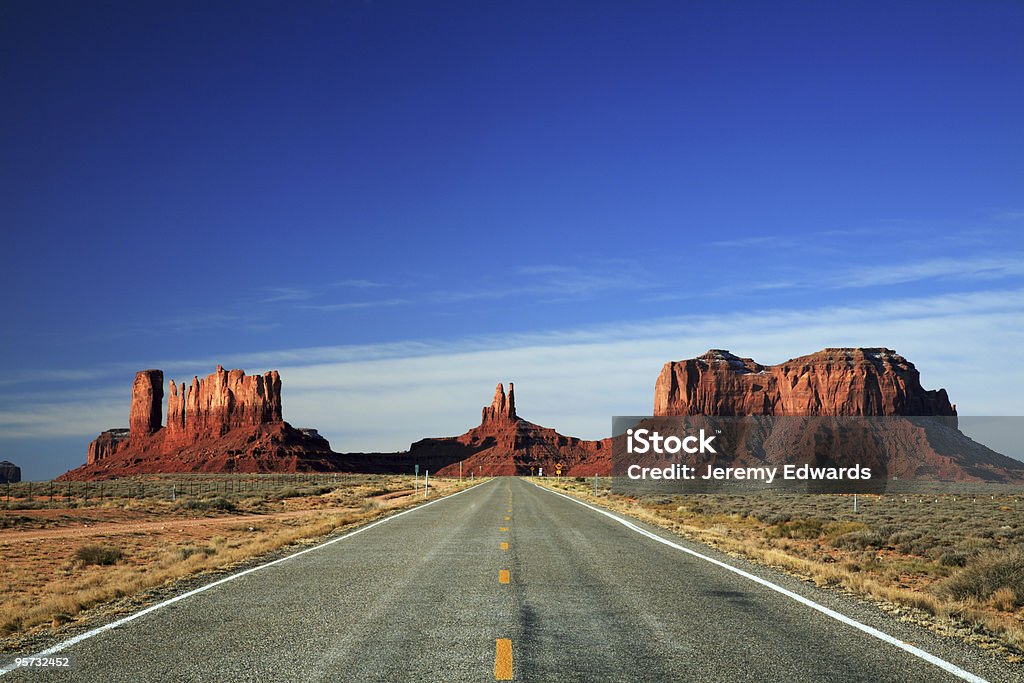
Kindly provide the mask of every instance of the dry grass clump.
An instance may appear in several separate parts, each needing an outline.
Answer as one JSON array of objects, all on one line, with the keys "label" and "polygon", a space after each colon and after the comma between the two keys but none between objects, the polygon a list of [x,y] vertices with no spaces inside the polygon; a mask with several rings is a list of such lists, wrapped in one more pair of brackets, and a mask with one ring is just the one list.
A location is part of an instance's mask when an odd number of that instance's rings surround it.
[{"label": "dry grass clump", "polygon": [[236,503],[222,496],[213,496],[215,497],[197,498],[191,497],[183,499],[177,502],[177,508],[184,510],[211,511],[219,511],[230,512],[236,510]]},{"label": "dry grass clump", "polygon": [[969,565],[949,578],[941,587],[940,591],[956,600],[975,600],[979,602],[990,602],[1003,611],[1012,611],[1024,604],[1024,551],[1016,550],[1006,553],[991,553],[980,557]]},{"label": "dry grass clump", "polygon": [[183,561],[188,559],[194,555],[203,555],[208,556],[216,554],[217,550],[215,547],[209,546],[202,546],[186,545],[177,549],[177,553],[181,560]]},{"label": "dry grass clump", "polygon": [[124,552],[120,549],[112,546],[93,544],[88,544],[79,547],[75,552],[74,557],[84,565],[94,565],[105,566],[114,565],[122,559]]}]

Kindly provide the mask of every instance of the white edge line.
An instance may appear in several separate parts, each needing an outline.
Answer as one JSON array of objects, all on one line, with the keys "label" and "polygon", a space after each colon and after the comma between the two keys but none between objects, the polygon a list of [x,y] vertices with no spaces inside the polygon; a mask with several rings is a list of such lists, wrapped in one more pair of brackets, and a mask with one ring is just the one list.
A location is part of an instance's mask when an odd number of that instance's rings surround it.
[{"label": "white edge line", "polygon": [[[377,526],[451,498],[495,480],[491,479],[450,494],[383,518],[358,528],[343,535],[283,557],[239,572],[173,597],[115,621],[93,629],[61,642],[29,657],[39,658],[54,654],[85,640],[107,631],[117,628],[148,614],[190,597],[257,571],[273,566],[344,540]],[[0,676],[21,668],[12,663],[0,668]]]},{"label": "white edge line", "polygon": [[974,683],[988,683],[988,681],[951,663],[914,646],[904,642],[888,634],[815,602],[763,578],[670,541],[610,512],[573,497],[533,483],[539,488],[583,506],[608,517],[636,532],[658,542],[718,566],[779,593],[838,621],[853,627],[875,638],[895,646],[964,680]]}]

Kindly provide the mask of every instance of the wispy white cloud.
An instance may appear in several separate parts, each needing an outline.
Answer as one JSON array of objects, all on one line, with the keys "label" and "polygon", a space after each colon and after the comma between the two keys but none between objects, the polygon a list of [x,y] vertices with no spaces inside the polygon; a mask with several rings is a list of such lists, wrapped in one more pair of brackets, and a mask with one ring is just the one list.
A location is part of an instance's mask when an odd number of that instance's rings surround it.
[{"label": "wispy white cloud", "polygon": [[391,299],[363,300],[331,303],[315,304],[304,304],[300,308],[324,312],[332,312],[356,310],[374,308],[385,308],[406,305],[412,302],[410,300],[401,298],[393,298]]},{"label": "wispy white cloud", "polygon": [[[126,426],[129,401],[107,399],[70,402],[41,402],[26,404],[23,409],[0,409],[0,439],[36,438],[54,438],[79,436],[83,438],[81,454],[83,462],[87,442],[100,431],[116,425]],[[67,466],[71,467],[81,463],[70,462]]]},{"label": "wispy white cloud", "polygon": [[364,279],[347,279],[334,282],[331,286],[344,288],[367,289],[379,288],[387,286],[383,283]]},{"label": "wispy white cloud", "polygon": [[[300,304],[300,308],[325,312],[335,312],[374,308],[421,305],[442,306],[475,301],[492,301],[506,299],[529,300],[535,304],[587,299],[613,291],[632,291],[650,289],[655,286],[634,261],[625,259],[592,260],[582,264],[536,264],[512,269],[510,278],[477,280],[470,285],[453,288],[432,288],[419,283],[415,286],[392,287],[398,296],[370,299],[347,299],[343,301],[319,301]],[[361,289],[385,287],[381,284],[362,281],[345,281],[351,286]]]},{"label": "wispy white cloud", "polygon": [[739,249],[754,248],[770,246],[778,248],[780,244],[791,242],[792,237],[777,235],[772,236],[766,235],[758,235],[756,236],[741,237],[718,240],[710,242],[707,246],[714,248],[733,249]]},{"label": "wispy white cloud", "polygon": [[317,294],[312,290],[306,287],[284,286],[264,288],[265,296],[260,300],[264,303],[274,303],[304,301],[313,298]]},{"label": "wispy white cloud", "polygon": [[[497,382],[515,381],[522,416],[569,434],[597,439],[608,434],[611,415],[644,413],[651,410],[654,381],[664,362],[697,355],[709,348],[725,348],[767,364],[830,346],[891,346],[917,364],[926,388],[946,387],[963,414],[1024,414],[1024,401],[1018,389],[1024,382],[1024,369],[1009,359],[1024,343],[1024,289],[966,293],[799,310],[767,309],[753,312],[658,318],[513,335],[489,335],[447,340],[414,340],[376,345],[299,348],[214,358],[168,359],[159,365],[168,377],[211,371],[217,361],[255,373],[276,367],[282,374],[286,419],[298,426],[316,426],[338,450],[401,450],[420,437],[458,434],[474,424]],[[104,428],[127,425],[127,381],[135,367],[125,362],[104,380],[91,401],[83,382],[95,387],[95,377],[110,372],[114,365],[79,375],[80,388],[76,393],[36,391],[5,395],[0,411],[0,438],[81,436],[83,443]]]},{"label": "wispy white cloud", "polygon": [[[24,384],[43,384],[51,382],[61,382],[59,383],[93,381],[104,378],[109,376],[109,370],[107,366],[93,368],[75,369],[68,368],[64,369],[54,368],[31,370],[22,370],[10,373],[0,379],[0,386],[12,386]],[[10,392],[5,392],[4,397],[10,396]]]},{"label": "wispy white cloud", "polygon": [[962,259],[938,258],[918,261],[848,266],[813,275],[793,276],[751,283],[745,286],[752,290],[817,289],[823,288],[835,290],[856,289],[929,281],[954,282],[975,282],[1024,277],[1024,253],[1011,252],[996,256],[967,257]]},{"label": "wispy white cloud", "polygon": [[835,277],[832,282],[835,287],[867,287],[936,279],[947,280],[991,280],[1024,275],[1024,254],[1011,253],[1000,256],[962,259],[941,258],[918,262],[892,264],[860,267]]}]

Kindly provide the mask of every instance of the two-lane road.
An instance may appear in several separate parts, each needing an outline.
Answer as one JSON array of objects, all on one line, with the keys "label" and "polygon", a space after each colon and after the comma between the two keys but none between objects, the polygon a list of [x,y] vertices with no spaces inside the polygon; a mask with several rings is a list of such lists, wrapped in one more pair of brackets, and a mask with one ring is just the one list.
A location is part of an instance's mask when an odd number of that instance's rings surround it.
[{"label": "two-lane road", "polygon": [[[73,672],[15,670],[3,678],[7,680],[144,681],[715,681],[957,681],[965,678],[767,586],[647,536],[613,518],[522,479],[500,478],[407,512],[342,539],[225,582],[70,645],[60,652],[75,657]],[[1020,671],[913,627],[889,620],[874,609],[733,560],[727,561],[832,609],[938,656],[946,669],[961,667],[991,680],[1022,680]],[[704,547],[686,544],[703,555],[723,559]]]}]

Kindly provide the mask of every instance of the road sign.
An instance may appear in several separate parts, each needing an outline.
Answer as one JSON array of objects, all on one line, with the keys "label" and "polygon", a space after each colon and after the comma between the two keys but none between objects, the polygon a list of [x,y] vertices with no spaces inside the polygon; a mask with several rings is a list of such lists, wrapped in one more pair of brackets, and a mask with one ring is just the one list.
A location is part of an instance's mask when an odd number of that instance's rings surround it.
[{"label": "road sign", "polygon": [[557,463],[555,466],[556,472],[556,476],[561,476],[563,465],[562,463]]}]

